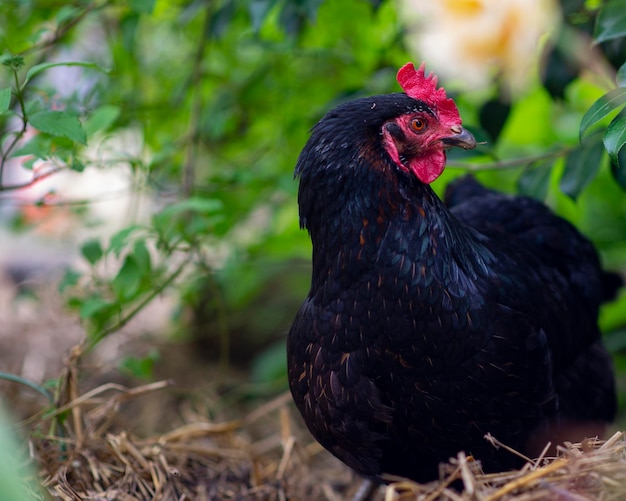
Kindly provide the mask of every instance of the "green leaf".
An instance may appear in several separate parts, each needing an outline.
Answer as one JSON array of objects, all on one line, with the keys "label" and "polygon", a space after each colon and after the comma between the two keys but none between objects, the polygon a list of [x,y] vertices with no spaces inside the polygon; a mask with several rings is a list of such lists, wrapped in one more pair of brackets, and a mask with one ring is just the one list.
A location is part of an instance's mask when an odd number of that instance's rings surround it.
[{"label": "green leaf", "polygon": [[276,4],[278,0],[252,0],[248,7],[252,25],[255,32],[258,32],[270,11]]},{"label": "green leaf", "polygon": [[96,131],[104,130],[111,126],[119,116],[121,112],[120,106],[109,105],[105,105],[95,110],[89,117],[88,117],[83,126],[87,136],[92,136]]},{"label": "green leaf", "polygon": [[590,107],[584,115],[581,121],[579,133],[579,137],[582,141],[582,138],[589,128],[597,123],[608,115],[613,111],[626,103],[626,88],[618,88],[611,91],[600,98]]},{"label": "green leaf", "polygon": [[323,0],[304,0],[303,5],[308,18],[310,22],[315,22],[317,15],[319,9],[323,2]]},{"label": "green leaf", "polygon": [[622,329],[616,328],[615,330],[609,331],[602,331],[607,332],[606,335],[603,335],[603,343],[607,350],[612,354],[622,352],[626,349],[626,329]]},{"label": "green leaf", "polygon": [[146,274],[150,272],[151,268],[151,257],[146,245],[145,240],[141,239],[135,242],[133,248],[133,256],[142,273]]},{"label": "green leaf", "polygon": [[564,171],[559,183],[560,188],[562,192],[574,200],[579,196],[582,191],[596,176],[600,168],[604,151],[603,145],[601,141],[596,141],[591,145],[577,148],[568,154],[565,160],[565,166]]},{"label": "green leaf", "polygon": [[60,8],[57,13],[55,17],[57,24],[63,24],[67,22],[71,21],[79,15],[80,15],[80,10],[76,7],[67,5]]},{"label": "green leaf", "polygon": [[612,0],[607,3],[600,11],[596,19],[594,30],[594,39],[596,43],[600,43],[606,41],[621,37],[626,35],[626,0]]},{"label": "green leaf", "polygon": [[284,354],[286,349],[284,341],[280,341],[265,349],[257,355],[255,357],[252,363],[250,378],[256,383],[285,382],[287,369],[286,362]]},{"label": "green leaf", "polygon": [[153,11],[155,6],[156,0],[130,0],[129,5],[131,9],[135,12],[143,14],[151,14]]},{"label": "green leaf", "polygon": [[614,178],[618,184],[622,189],[626,190],[626,147],[622,147],[619,151],[617,157],[617,161],[611,163],[611,170]]},{"label": "green leaf", "polygon": [[[42,386],[20,376],[15,375],[10,373],[0,372],[0,380],[5,380],[21,384],[32,389],[36,391],[45,397],[50,403],[54,403],[54,398],[52,394],[48,390]],[[0,495],[2,492],[0,489]],[[4,483],[3,481],[0,485]]]},{"label": "green leaf", "polygon": [[71,62],[67,62],[45,63],[38,64],[30,68],[27,72],[23,83],[22,84],[22,88],[24,88],[30,80],[40,73],[51,68],[55,67],[64,66],[68,67],[73,66],[78,66],[97,70],[104,73],[108,73],[109,71],[96,64],[91,62],[85,62],[73,61]]},{"label": "green leaf", "polygon": [[73,171],[78,172],[83,172],[85,168],[85,165],[79,159],[75,158],[73,158],[70,165],[70,169]]},{"label": "green leaf", "polygon": [[121,370],[130,374],[135,377],[143,379],[151,379],[153,376],[155,364],[161,359],[160,353],[156,349],[152,349],[146,356],[140,358],[131,356],[123,359],[120,365]]},{"label": "green leaf", "polygon": [[135,259],[132,255],[127,255],[122,266],[114,278],[111,283],[114,291],[117,297],[122,300],[131,298],[136,294],[140,287],[142,278],[142,274],[140,268]]},{"label": "green leaf", "polygon": [[[33,490],[29,483],[24,480],[27,478],[35,478],[35,471],[31,471],[30,462],[24,456],[23,452],[24,446],[24,442],[16,431],[19,427],[4,412],[4,405],[0,413],[0,498],[4,500],[19,500],[32,501],[36,499],[44,499],[43,493],[39,493],[39,489]],[[7,403],[6,407],[10,407]]]},{"label": "green leaf", "polygon": [[92,265],[94,265],[102,258],[104,254],[99,240],[95,239],[90,239],[84,243],[81,247],[81,253],[86,260]]},{"label": "green leaf", "polygon": [[79,281],[82,276],[82,274],[70,268],[66,269],[63,277],[60,281],[58,285],[58,289],[61,294],[68,288],[77,285]]},{"label": "green leaf", "polygon": [[15,157],[30,155],[34,155],[35,159],[46,158],[51,155],[52,142],[50,136],[40,135],[35,135],[25,144],[20,148],[13,152],[12,156]]},{"label": "green leaf", "polygon": [[122,35],[122,43],[125,50],[130,54],[134,54],[135,52],[136,38],[139,25],[140,15],[136,13],[131,13],[121,19],[120,27]]},{"label": "green leaf", "polygon": [[219,213],[222,208],[222,204],[220,200],[196,197],[192,197],[167,207],[159,213],[155,214],[152,220],[153,226],[159,236],[160,241],[165,242],[173,239],[178,240],[180,236],[186,239],[193,239],[194,235],[207,233],[217,222],[221,214]]},{"label": "green leaf", "polygon": [[206,214],[211,214],[219,211],[222,207],[222,203],[220,200],[196,197],[192,197],[173,204],[165,208],[160,214],[162,217],[170,216],[188,211]]},{"label": "green leaf", "polygon": [[128,239],[130,238],[131,234],[140,229],[140,225],[133,225],[119,231],[112,236],[110,240],[109,247],[109,251],[113,252],[116,257],[118,257],[127,244]]},{"label": "green leaf", "polygon": [[86,145],[86,134],[80,122],[76,116],[67,112],[59,111],[43,111],[29,115],[29,121],[33,127],[43,132],[56,136],[66,137],[73,141]]},{"label": "green leaf", "polygon": [[618,154],[626,142],[626,113],[623,111],[617,115],[609,125],[604,136],[604,145],[613,163],[618,162]]},{"label": "green leaf", "polygon": [[519,193],[526,196],[530,196],[539,200],[545,200],[549,189],[550,182],[553,165],[553,160],[544,160],[546,161],[537,162],[527,167],[520,176],[517,181],[517,188]]},{"label": "green leaf", "polygon": [[622,87],[622,88],[626,87],[626,63],[624,63],[618,70],[616,76],[616,82],[618,87]]},{"label": "green leaf", "polygon": [[226,31],[230,25],[235,14],[236,10],[235,2],[232,0],[226,0],[224,4],[219,8],[216,11],[211,18],[209,25],[208,31],[210,35],[216,38],[220,38]]},{"label": "green leaf", "polygon": [[11,88],[0,89],[0,114],[2,114],[9,110],[11,100],[11,96],[12,92]]},{"label": "green leaf", "polygon": [[97,316],[99,314],[105,312],[111,308],[112,303],[104,300],[98,296],[93,296],[86,299],[82,304],[80,308],[80,318],[85,319],[90,319]]}]

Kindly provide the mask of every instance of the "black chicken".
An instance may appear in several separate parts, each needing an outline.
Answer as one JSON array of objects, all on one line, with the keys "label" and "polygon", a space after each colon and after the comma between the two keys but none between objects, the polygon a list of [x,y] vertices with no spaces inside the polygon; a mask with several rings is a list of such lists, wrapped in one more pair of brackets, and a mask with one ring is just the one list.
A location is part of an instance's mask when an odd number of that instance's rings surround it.
[{"label": "black chicken", "polygon": [[597,321],[599,304],[619,287],[615,276],[602,271],[594,248],[572,225],[551,213],[543,204],[528,198],[507,196],[485,189],[470,177],[450,186],[445,205],[428,185],[443,171],[447,147],[474,148],[475,140],[463,126],[456,106],[436,84],[436,78],[408,63],[397,75],[404,92],[350,101],[329,112],[315,127],[297,162],[296,175],[300,178],[299,201],[301,224],[309,231],[313,246],[312,287],[294,322],[288,337],[289,381],[294,400],[312,434],[329,451],[361,474],[381,481],[387,473],[425,482],[437,478],[439,464],[463,450],[481,461],[485,471],[495,471],[518,466],[519,458],[486,442],[487,432],[518,451],[530,452],[573,424],[603,424],[612,420],[617,405],[610,359],[601,344]]}]

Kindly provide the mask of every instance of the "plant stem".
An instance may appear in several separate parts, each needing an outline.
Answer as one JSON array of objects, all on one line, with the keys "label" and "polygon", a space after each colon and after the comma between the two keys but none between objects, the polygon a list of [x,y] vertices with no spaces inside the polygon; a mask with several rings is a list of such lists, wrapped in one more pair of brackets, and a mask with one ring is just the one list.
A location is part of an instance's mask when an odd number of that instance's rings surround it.
[{"label": "plant stem", "polygon": [[28,123],[23,95],[23,91],[20,87],[18,72],[14,69],[15,91],[15,95],[21,110],[22,127],[15,135],[13,139],[5,151],[2,152],[0,164],[0,191],[8,189],[17,189],[15,188],[5,188],[3,185],[3,176],[6,163],[11,153],[19,141],[24,135],[27,129]]},{"label": "plant stem", "polygon": [[58,26],[52,37],[47,38],[41,42],[33,45],[24,50],[18,54],[24,56],[37,51],[44,50],[54,46],[73,28],[78,25],[91,11],[106,7],[110,1],[106,1],[99,5],[95,2],[87,6],[73,18],[61,26]]},{"label": "plant stem", "polygon": [[511,169],[552,158],[558,158],[566,155],[576,148],[572,146],[568,146],[554,151],[533,156],[522,157],[485,163],[457,162],[453,161],[448,164],[447,167],[453,169],[460,169],[475,172],[489,170]]},{"label": "plant stem", "polygon": [[189,131],[188,135],[189,141],[182,173],[182,193],[184,197],[190,196],[193,190],[200,138],[200,125],[204,104],[201,86],[203,73],[202,69],[202,65],[208,40],[209,27],[212,13],[212,4],[208,2],[206,8],[205,17],[202,30],[202,35],[199,39],[195,55],[191,78],[190,86],[193,92],[189,123]]},{"label": "plant stem", "polygon": [[22,183],[12,185],[4,186],[0,184],[0,191],[6,191],[17,190],[29,187],[44,179],[61,171],[67,169],[67,167],[58,167],[39,175],[35,176],[29,181]]},{"label": "plant stem", "polygon": [[10,373],[0,372],[0,379],[6,380],[24,385],[36,391],[45,397],[50,403],[54,403],[54,399],[53,395],[44,388],[37,384],[25,379],[21,377]]},{"label": "plant stem", "polygon": [[159,286],[152,290],[152,292],[147,296],[129,312],[124,316],[115,324],[111,327],[107,328],[93,336],[89,341],[86,350],[87,351],[94,347],[97,343],[107,336],[117,331],[123,327],[152,301],[156,297],[161,293],[178,278],[192,259],[192,255],[188,254],[187,256],[174,272]]}]

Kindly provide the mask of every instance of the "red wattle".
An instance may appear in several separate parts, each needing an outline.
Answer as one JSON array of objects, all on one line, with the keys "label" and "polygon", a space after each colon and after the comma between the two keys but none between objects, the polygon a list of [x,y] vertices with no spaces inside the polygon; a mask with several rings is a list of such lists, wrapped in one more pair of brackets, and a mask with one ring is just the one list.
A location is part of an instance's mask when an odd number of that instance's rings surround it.
[{"label": "red wattle", "polygon": [[436,180],[442,173],[445,167],[446,157],[444,151],[436,151],[426,156],[414,158],[410,163],[409,166],[411,170],[422,183],[429,184]]}]

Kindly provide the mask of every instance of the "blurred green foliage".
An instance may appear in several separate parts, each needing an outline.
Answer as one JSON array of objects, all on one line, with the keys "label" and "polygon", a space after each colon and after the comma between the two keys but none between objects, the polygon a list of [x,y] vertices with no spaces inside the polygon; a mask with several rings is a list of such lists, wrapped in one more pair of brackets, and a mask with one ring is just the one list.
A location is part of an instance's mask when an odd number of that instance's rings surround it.
[{"label": "blurred green foliage", "polygon": [[[420,59],[404,49],[402,24],[393,1],[357,0],[77,0],[70,2],[7,0],[0,5],[0,131],[1,143],[0,190],[9,195],[20,190],[4,181],[10,158],[22,155],[26,169],[42,158],[57,170],[83,171],[87,167],[107,168],[109,160],[86,154],[89,147],[133,131],[138,142],[131,151],[116,152],[130,167],[138,191],[150,194],[160,208],[146,221],[132,221],[110,238],[76,242],[89,272],[68,271],[60,287],[85,324],[91,345],[117,330],[164,290],[174,288],[181,300],[178,336],[189,336],[216,359],[247,365],[255,381],[284,384],[284,357],[280,356],[286,331],[308,288],[310,245],[306,234],[299,230],[293,167],[310,127],[331,107],[353,97],[398,91],[394,72],[407,61]],[[450,155],[450,168],[434,186],[440,191],[452,177],[472,169],[486,184],[544,199],[594,240],[610,268],[626,270],[626,128],[624,116],[625,21],[620,10],[623,0],[601,2],[564,1],[564,33],[548,51],[549,66],[541,82],[513,102],[498,91],[455,95],[466,124],[488,143],[475,152]],[[600,88],[583,76],[587,69],[568,60],[567,33],[585,33],[602,41],[598,49],[616,73],[610,88]],[[626,294],[603,312],[602,323],[622,374],[626,374]],[[148,377],[158,357],[127,361],[125,369]],[[39,132],[27,137],[30,126]]]},{"label": "blurred green foliage", "polygon": [[0,455],[0,498],[9,501],[33,501],[42,499],[40,490],[37,484],[33,473],[27,464],[26,455],[19,447],[15,435],[15,431],[3,408],[0,411],[0,449],[2,452]]}]

